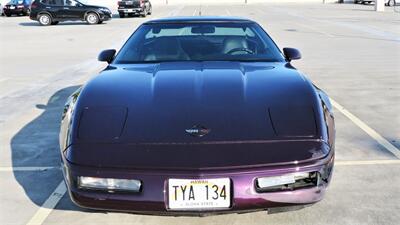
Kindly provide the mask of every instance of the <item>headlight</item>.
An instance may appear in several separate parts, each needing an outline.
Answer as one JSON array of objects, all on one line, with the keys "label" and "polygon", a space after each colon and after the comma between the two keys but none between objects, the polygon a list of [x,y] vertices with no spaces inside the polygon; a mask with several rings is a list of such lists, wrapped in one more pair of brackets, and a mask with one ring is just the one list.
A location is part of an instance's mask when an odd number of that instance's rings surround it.
[{"label": "headlight", "polygon": [[301,188],[317,186],[320,177],[318,172],[299,172],[295,173],[287,174],[281,176],[261,177],[256,179],[256,186],[257,190],[262,192],[275,191],[295,190]]},{"label": "headlight", "polygon": [[111,192],[118,191],[126,191],[139,192],[141,188],[141,181],[139,180],[124,179],[102,178],[90,177],[86,177],[80,176],[82,177],[78,177],[78,187],[81,188],[87,189],[102,190]]},{"label": "headlight", "polygon": [[100,10],[106,13],[112,14],[111,13],[111,11],[107,8],[101,8]]}]

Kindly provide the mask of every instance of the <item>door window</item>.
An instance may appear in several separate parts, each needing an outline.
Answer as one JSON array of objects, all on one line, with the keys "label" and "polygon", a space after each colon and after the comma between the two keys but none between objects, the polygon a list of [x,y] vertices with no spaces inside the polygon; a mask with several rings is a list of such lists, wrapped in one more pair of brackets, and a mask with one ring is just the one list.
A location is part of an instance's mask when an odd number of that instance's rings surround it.
[{"label": "door window", "polygon": [[41,3],[48,5],[60,6],[63,5],[63,0],[41,0]]},{"label": "door window", "polygon": [[64,0],[64,5],[73,7],[81,5],[80,4],[80,3],[76,1],[72,0]]}]

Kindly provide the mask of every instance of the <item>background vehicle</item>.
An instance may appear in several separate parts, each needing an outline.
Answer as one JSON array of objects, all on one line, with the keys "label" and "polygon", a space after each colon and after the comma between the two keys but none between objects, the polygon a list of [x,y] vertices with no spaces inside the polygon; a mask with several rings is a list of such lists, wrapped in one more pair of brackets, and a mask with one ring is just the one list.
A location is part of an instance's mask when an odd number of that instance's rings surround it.
[{"label": "background vehicle", "polygon": [[0,5],[0,16],[1,16],[5,15],[3,13],[3,6],[1,2]]},{"label": "background vehicle", "polygon": [[147,15],[151,15],[152,11],[152,6],[150,1],[148,0],[120,0],[122,1],[118,1],[118,11],[121,18],[124,18],[127,14],[128,16],[139,15],[145,18]]},{"label": "background vehicle", "polygon": [[[359,4],[372,4],[370,3],[374,2],[376,1],[366,0],[355,0],[354,3]],[[385,5],[388,6],[395,6],[396,4],[396,0],[385,0]]]},{"label": "background vehicle", "polygon": [[31,10],[30,19],[38,21],[42,25],[54,25],[59,22],[66,21],[85,21],[89,24],[99,24],[103,22],[111,19],[112,15],[111,11],[107,8],[102,6],[98,6],[86,5],[78,1],[74,0],[35,0],[31,6]]},{"label": "background vehicle", "polygon": [[30,13],[30,8],[31,0],[12,0],[6,4],[3,8],[3,13],[8,17],[10,17],[12,15],[21,15],[28,16]]},{"label": "background vehicle", "polygon": [[387,6],[395,6],[396,4],[396,0],[386,0],[385,3]]}]

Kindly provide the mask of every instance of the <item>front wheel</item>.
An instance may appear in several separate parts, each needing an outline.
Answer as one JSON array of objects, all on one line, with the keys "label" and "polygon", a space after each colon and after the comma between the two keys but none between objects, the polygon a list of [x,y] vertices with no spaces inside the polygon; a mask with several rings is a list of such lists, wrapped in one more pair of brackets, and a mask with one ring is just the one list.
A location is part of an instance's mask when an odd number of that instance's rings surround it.
[{"label": "front wheel", "polygon": [[123,13],[119,13],[119,17],[122,18],[126,17],[125,16],[125,14]]},{"label": "front wheel", "polygon": [[55,21],[50,24],[52,25],[56,25],[60,22],[59,21]]},{"label": "front wheel", "polygon": [[99,20],[99,18],[97,14],[95,13],[88,13],[86,17],[86,22],[91,25],[98,24]]},{"label": "front wheel", "polygon": [[388,5],[389,6],[391,7],[395,6],[396,2],[395,0],[389,0]]},{"label": "front wheel", "polygon": [[10,17],[12,15],[8,13],[5,13],[6,18],[7,17]]},{"label": "front wheel", "polygon": [[51,15],[45,14],[40,14],[38,18],[39,23],[44,26],[47,26],[52,24],[52,20],[50,16]]}]

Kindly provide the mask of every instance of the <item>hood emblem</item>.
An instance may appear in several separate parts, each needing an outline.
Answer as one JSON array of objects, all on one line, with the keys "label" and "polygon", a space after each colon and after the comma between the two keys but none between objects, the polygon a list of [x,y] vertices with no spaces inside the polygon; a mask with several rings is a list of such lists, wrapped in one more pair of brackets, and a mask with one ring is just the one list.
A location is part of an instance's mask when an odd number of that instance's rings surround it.
[{"label": "hood emblem", "polygon": [[200,125],[196,125],[192,127],[192,128],[184,130],[187,132],[185,133],[187,133],[194,137],[202,137],[208,134],[211,130]]}]

